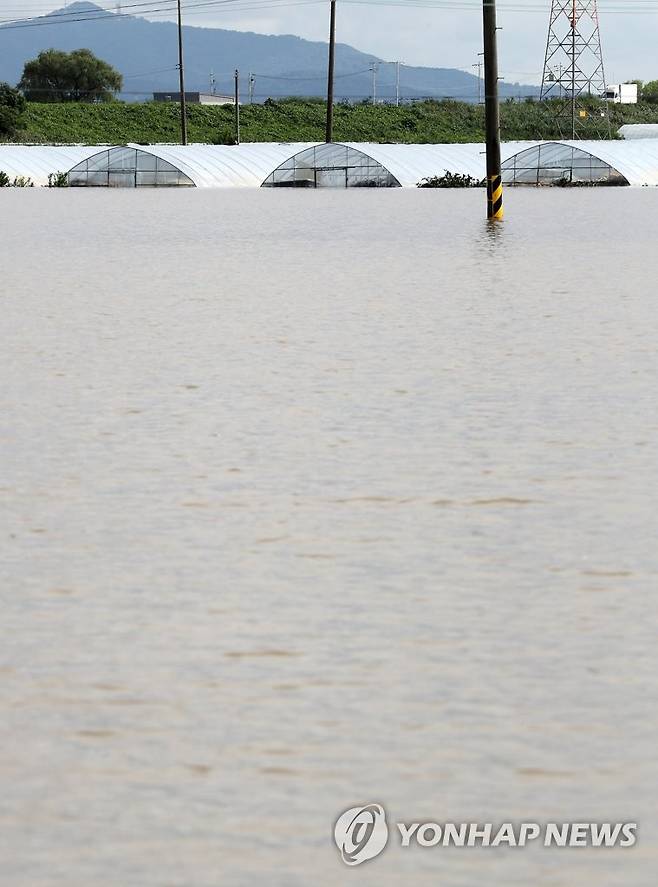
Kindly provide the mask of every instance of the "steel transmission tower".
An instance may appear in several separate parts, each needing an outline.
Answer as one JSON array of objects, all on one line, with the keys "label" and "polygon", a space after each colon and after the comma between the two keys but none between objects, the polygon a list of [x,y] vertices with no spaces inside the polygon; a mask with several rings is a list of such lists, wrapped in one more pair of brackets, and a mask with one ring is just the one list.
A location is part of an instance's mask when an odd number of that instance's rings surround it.
[{"label": "steel transmission tower", "polygon": [[605,79],[597,7],[597,0],[552,0],[541,92],[541,100],[554,99],[555,113],[560,133],[563,137],[577,138],[581,127],[586,124],[588,130],[597,129],[603,134],[609,131],[609,125],[606,102],[597,112],[585,100],[591,97],[602,98],[605,93]]}]

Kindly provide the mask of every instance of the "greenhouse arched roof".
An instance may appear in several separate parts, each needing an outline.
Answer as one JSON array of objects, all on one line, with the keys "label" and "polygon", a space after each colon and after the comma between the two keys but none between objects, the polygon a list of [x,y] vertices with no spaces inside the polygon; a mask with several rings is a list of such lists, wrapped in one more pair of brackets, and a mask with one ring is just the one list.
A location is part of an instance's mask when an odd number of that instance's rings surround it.
[{"label": "greenhouse arched roof", "polygon": [[613,167],[626,178],[630,185],[645,186],[653,186],[658,185],[658,140],[645,139],[630,141],[619,140],[581,141],[567,141],[563,143],[580,149],[593,155]]},{"label": "greenhouse arched roof", "polygon": [[320,144],[305,148],[288,159],[270,174],[263,183],[262,187],[300,187],[323,188],[381,187],[400,187],[400,183],[387,168],[374,159],[371,155],[356,147],[334,142]]},{"label": "greenhouse arched roof", "polygon": [[585,150],[580,143],[572,144],[561,142],[541,142],[524,149],[503,161],[502,166],[503,184],[522,185],[567,185],[571,184],[622,185],[629,184],[628,180],[615,168],[604,160]]},{"label": "greenhouse arched roof", "polygon": [[[630,185],[641,186],[658,186],[658,140],[645,139],[632,141],[616,140],[558,140],[524,144],[519,152],[535,147],[559,149],[561,147],[595,158],[619,173]],[[513,160],[515,156],[506,151],[502,161],[505,166],[505,160]]]},{"label": "greenhouse arched roof", "polygon": [[175,186],[194,187],[194,182],[174,165],[149,151],[129,146],[118,146],[104,149],[79,163],[68,172],[68,183],[70,187],[170,187]]}]

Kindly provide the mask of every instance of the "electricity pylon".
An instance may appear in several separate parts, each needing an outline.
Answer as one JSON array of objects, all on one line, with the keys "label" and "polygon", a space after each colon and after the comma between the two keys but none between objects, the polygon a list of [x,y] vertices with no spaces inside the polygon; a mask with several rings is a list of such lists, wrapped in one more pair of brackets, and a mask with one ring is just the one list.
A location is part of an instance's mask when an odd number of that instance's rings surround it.
[{"label": "electricity pylon", "polygon": [[607,103],[603,103],[600,110],[592,110],[592,103],[585,100],[592,97],[604,98],[606,88],[597,7],[597,0],[552,0],[541,92],[541,100],[553,99],[557,126],[562,137],[579,138],[579,131],[585,126],[589,132],[595,131],[600,135],[609,134]]}]

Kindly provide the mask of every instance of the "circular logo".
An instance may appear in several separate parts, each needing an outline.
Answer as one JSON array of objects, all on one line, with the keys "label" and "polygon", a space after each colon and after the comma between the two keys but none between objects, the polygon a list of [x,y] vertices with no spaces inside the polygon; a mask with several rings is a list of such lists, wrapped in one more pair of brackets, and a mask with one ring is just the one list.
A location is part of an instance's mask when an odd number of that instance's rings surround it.
[{"label": "circular logo", "polygon": [[352,808],[344,812],[337,820],[334,830],[334,838],[344,863],[350,866],[356,866],[379,855],[386,846],[388,839],[388,830],[384,808],[376,803],[364,806]]}]

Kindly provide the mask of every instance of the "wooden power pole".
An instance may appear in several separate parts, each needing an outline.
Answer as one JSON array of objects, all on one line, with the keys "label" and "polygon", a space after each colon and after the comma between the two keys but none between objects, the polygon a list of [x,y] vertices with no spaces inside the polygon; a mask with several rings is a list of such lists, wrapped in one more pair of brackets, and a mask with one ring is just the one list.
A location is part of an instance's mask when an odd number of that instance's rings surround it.
[{"label": "wooden power pole", "polygon": [[182,25],[181,0],[177,0],[178,28],[179,74],[180,102],[181,124],[181,145],[187,145],[187,118],[184,75],[183,40]]},{"label": "wooden power pole", "polygon": [[487,218],[493,220],[503,220],[503,196],[501,171],[500,118],[498,88],[497,38],[496,29],[496,13],[495,0],[483,0],[484,56],[485,94],[486,165],[487,179]]},{"label": "wooden power pole", "polygon": [[236,145],[240,145],[240,104],[239,81],[239,70],[235,69],[235,91],[234,95],[235,107],[235,141]]},{"label": "wooden power pole", "polygon": [[335,46],[336,38],[336,0],[331,0],[330,7],[330,25],[329,48],[327,98],[326,137],[326,143],[331,143],[333,139],[333,121],[334,99]]}]

